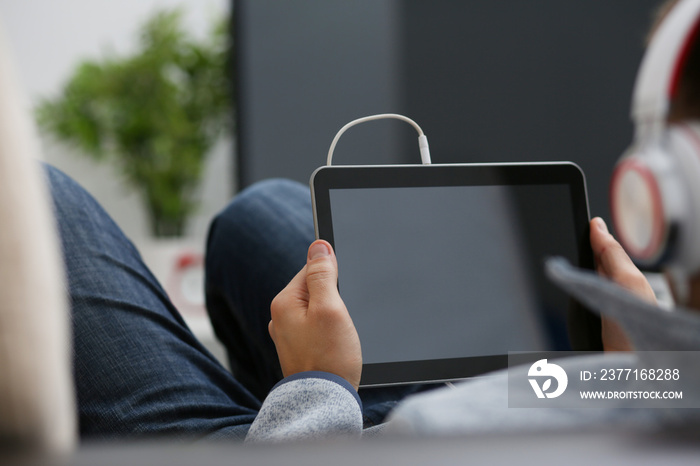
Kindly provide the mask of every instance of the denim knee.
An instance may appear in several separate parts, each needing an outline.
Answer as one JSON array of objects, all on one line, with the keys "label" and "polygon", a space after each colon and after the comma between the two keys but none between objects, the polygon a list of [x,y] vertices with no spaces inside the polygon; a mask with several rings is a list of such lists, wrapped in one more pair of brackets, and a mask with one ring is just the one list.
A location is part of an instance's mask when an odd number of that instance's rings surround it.
[{"label": "denim knee", "polygon": [[228,251],[230,257],[231,249],[235,248],[237,256],[255,257],[254,262],[275,261],[279,269],[288,275],[290,268],[297,271],[305,264],[306,250],[315,237],[309,188],[299,183],[284,179],[271,179],[256,183],[241,192],[216,216],[210,228],[208,243],[208,257],[219,256],[219,251]]},{"label": "denim knee", "polygon": [[299,222],[296,226],[307,230],[313,226],[310,193],[309,188],[297,182],[286,179],[276,178],[258,182],[241,191],[217,216],[215,221],[223,217],[228,228],[244,227],[246,228],[267,229],[280,223]]}]

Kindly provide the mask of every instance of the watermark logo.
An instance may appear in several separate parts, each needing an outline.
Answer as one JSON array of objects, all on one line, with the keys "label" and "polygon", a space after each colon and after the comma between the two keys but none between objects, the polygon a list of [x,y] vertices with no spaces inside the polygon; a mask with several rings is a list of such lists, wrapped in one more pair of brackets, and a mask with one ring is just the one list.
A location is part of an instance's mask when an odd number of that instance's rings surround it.
[{"label": "watermark logo", "polygon": [[[538,398],[555,398],[564,393],[568,384],[568,378],[566,372],[559,365],[547,362],[547,359],[540,359],[531,366],[528,372],[528,377],[535,377],[528,379]],[[553,391],[549,391],[552,387],[552,379],[555,379],[557,383],[556,387]],[[541,386],[539,382],[540,378],[543,381]]]},{"label": "watermark logo", "polygon": [[640,351],[633,354],[605,354],[589,352],[508,352],[508,408],[596,408],[690,408],[700,410],[700,390],[691,388],[700,386],[700,351]]}]

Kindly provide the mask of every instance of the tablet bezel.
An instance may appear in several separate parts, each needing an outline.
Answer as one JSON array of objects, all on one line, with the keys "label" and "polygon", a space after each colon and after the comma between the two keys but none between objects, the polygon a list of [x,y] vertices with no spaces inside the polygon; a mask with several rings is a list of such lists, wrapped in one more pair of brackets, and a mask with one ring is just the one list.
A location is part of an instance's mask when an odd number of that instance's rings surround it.
[{"label": "tablet bezel", "polygon": [[[335,247],[331,217],[330,194],[331,189],[352,189],[455,186],[522,185],[567,185],[570,189],[579,259],[578,267],[593,269],[594,262],[589,240],[589,211],[585,177],[582,170],[573,162],[534,162],[529,163],[398,165],[354,166],[325,166],[318,169],[311,175],[310,184],[316,237],[326,240]],[[376,386],[423,382],[451,381],[475,376],[494,370],[507,367],[507,354],[490,356],[481,356],[435,360],[406,361],[368,364],[363,365],[361,386]],[[602,350],[599,340],[600,325],[599,316],[573,305],[568,316],[583,322],[584,334],[590,333],[590,341],[586,336],[574,350]]]}]

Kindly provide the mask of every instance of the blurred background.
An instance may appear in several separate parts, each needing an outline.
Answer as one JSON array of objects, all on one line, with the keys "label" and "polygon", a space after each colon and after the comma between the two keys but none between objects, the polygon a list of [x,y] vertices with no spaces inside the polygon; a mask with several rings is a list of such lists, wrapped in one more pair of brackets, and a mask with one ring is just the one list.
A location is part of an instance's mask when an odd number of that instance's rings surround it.
[{"label": "blurred background", "polygon": [[[159,12],[181,10],[182,30],[196,41],[205,41],[217,21],[228,27],[231,5],[229,0],[122,0],[118,2],[106,0],[0,0],[0,25],[11,50],[32,113],[46,100],[57,101],[66,96],[65,88],[83,62],[100,63],[132,57],[143,47],[140,36],[144,25]],[[227,203],[235,191],[233,128],[228,131],[222,131],[206,154],[202,166],[202,180],[193,196],[199,203],[187,217],[185,228],[176,235],[155,236],[150,223],[147,205],[137,187],[127,182],[124,168],[110,160],[86,156],[87,152],[78,144],[63,141],[42,126],[40,134],[44,160],[71,175],[96,198],[138,247],[147,262],[175,302],[194,331],[218,355],[223,354],[214,339],[203,305],[201,260],[208,223],[213,215]],[[93,80],[104,83],[108,77]],[[224,44],[230,43],[226,32]],[[232,115],[233,105],[226,111]]]},{"label": "blurred background", "polygon": [[[313,169],[324,163],[328,147],[337,130],[349,120],[374,113],[401,112],[417,121],[429,137],[433,162],[499,162],[569,160],[578,163],[587,175],[592,214],[608,217],[607,185],[612,167],[631,140],[633,130],[629,117],[631,91],[657,0],[618,0],[607,2],[488,0],[363,0],[353,1],[298,0],[287,2],[271,0],[240,0],[236,3],[236,36],[238,95],[239,178],[242,186],[272,174],[306,180]],[[414,131],[402,122],[385,121],[355,127],[340,140],[334,160],[335,164],[419,162]]]},{"label": "blurred background", "polygon": [[[124,0],[117,2],[106,0],[28,0],[24,1],[0,0],[0,19],[6,39],[9,43],[30,105],[34,107],[44,98],[56,98],[81,61],[133,54],[137,46],[140,27],[158,11],[182,7],[184,27],[196,37],[204,37],[216,20],[229,16],[230,0]],[[150,236],[146,214],[136,192],[122,183],[120,175],[107,164],[94,162],[64,144],[59,143],[42,131],[43,155],[48,162],[64,170],[76,179],[97,198],[127,234],[136,241]],[[201,206],[195,213],[187,229],[187,236],[200,237],[204,236],[211,215],[227,201],[235,190],[232,176],[234,159],[232,139],[226,137],[216,145],[208,157],[205,179],[201,186]]]},{"label": "blurred background", "polygon": [[[306,183],[313,169],[325,163],[326,151],[337,130],[348,121],[368,114],[390,112],[404,113],[418,122],[430,138],[433,162],[492,162],[570,160],[579,164],[587,175],[591,213],[608,219],[607,184],[614,163],[631,140],[633,128],[628,116],[631,90],[656,0],[619,0],[604,2],[489,0],[119,0],[0,0],[0,22],[11,47],[30,106],[35,109],[43,99],[58,99],[81,61],[134,55],[138,50],[140,29],[159,11],[181,8],[183,29],[196,38],[205,38],[215,22],[224,23],[226,44],[232,46],[224,74],[232,83],[228,125],[205,154],[201,181],[193,195],[198,204],[178,234],[155,237],[139,190],[124,182],[123,170],[84,155],[43,128],[41,132],[44,159],[67,172],[92,193],[134,241],[198,333],[208,334],[201,304],[201,253],[209,219],[240,189],[260,179],[281,175]],[[353,128],[339,143],[335,163],[413,163],[419,161],[413,130],[400,123],[388,121]]]}]

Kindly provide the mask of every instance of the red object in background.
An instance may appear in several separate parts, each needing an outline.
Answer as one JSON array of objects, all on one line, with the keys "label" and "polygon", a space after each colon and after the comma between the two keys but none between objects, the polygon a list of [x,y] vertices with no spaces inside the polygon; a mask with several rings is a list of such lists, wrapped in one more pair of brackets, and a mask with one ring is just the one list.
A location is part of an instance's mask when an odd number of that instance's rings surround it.
[{"label": "red object in background", "polygon": [[205,317],[206,315],[204,296],[204,259],[203,254],[194,252],[184,251],[176,256],[172,270],[169,274],[167,282],[167,291],[173,303],[183,316],[188,317]]}]

